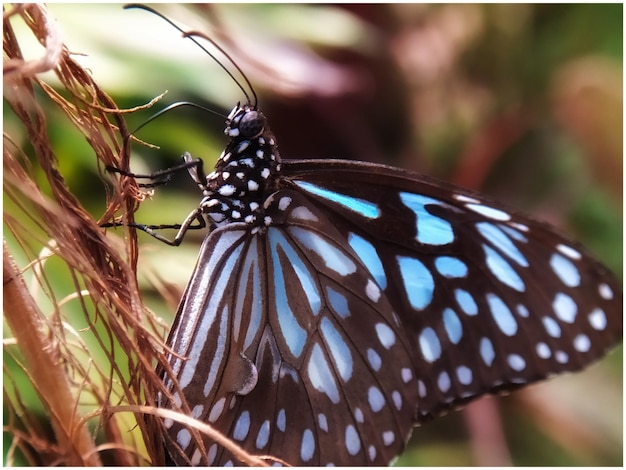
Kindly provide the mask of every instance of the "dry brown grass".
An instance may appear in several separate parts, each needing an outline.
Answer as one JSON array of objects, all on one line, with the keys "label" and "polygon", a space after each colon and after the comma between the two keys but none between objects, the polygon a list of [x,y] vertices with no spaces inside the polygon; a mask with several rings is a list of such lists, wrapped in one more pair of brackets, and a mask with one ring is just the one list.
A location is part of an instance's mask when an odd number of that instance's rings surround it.
[{"label": "dry brown grass", "polygon": [[[165,326],[142,305],[136,281],[137,246],[134,231],[125,229],[125,243],[115,245],[73,195],[59,170],[58,157],[48,138],[48,118],[40,101],[49,101],[61,111],[74,132],[82,134],[94,152],[86,157],[97,159],[100,170],[107,166],[128,167],[128,132],[120,109],[98,86],[91,75],[72,59],[44,5],[16,5],[4,10],[4,99],[23,127],[19,131],[31,145],[26,149],[11,135],[4,133],[4,193],[12,208],[4,212],[5,232],[4,255],[4,317],[13,337],[4,339],[5,375],[4,401],[10,419],[3,429],[13,437],[5,464],[12,465],[16,448],[33,465],[97,465],[103,463],[133,465],[162,462],[163,453],[160,439],[141,406],[154,406],[154,390],[160,384],[153,368],[160,356]],[[129,222],[142,193],[132,179],[122,178],[123,186],[108,192],[108,207],[101,220],[109,220],[120,208]],[[24,60],[12,23],[22,20],[46,51],[38,60]],[[23,400],[24,387],[5,364],[7,356],[19,364],[39,398],[42,410],[36,414]],[[61,262],[74,291],[60,294],[46,266]],[[38,75],[52,69],[63,86],[57,92]],[[5,237],[13,239],[13,250],[13,254]],[[82,318],[75,317],[76,304]],[[29,261],[19,266],[16,259]]]}]

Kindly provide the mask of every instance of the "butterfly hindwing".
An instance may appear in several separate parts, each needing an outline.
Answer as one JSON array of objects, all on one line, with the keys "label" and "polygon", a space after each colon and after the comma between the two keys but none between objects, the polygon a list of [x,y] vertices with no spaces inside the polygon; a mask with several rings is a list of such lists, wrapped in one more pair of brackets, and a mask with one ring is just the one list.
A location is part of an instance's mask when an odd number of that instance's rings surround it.
[{"label": "butterfly hindwing", "polygon": [[[277,455],[290,464],[314,465],[334,463],[386,464],[401,451],[413,425],[418,390],[406,338],[397,316],[373,278],[339,232],[329,225],[324,214],[296,191],[279,191],[266,201],[266,212],[273,220],[266,228],[250,233],[243,224],[232,224],[212,232],[205,242],[191,283],[182,300],[178,315],[189,320],[173,327],[169,344],[188,360],[182,363],[172,358],[173,368],[193,416],[212,425],[249,452],[262,455]],[[192,463],[221,464],[235,461],[230,453],[207,439],[203,443],[206,453],[183,431],[179,439],[173,423],[169,435],[176,435],[174,448],[179,447]],[[191,381],[186,380],[192,367],[194,371]]]}]

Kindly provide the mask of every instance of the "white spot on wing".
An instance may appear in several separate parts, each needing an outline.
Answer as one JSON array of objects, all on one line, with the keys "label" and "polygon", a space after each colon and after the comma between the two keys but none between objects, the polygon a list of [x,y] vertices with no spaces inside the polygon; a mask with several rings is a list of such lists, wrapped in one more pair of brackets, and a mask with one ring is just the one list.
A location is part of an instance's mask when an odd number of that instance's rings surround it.
[{"label": "white spot on wing", "polygon": [[355,420],[359,423],[363,423],[364,421],[364,416],[362,410],[358,407],[357,407],[354,412],[354,416]]},{"label": "white spot on wing", "polygon": [[318,221],[317,216],[310,211],[307,207],[303,206],[299,206],[292,210],[291,215],[293,217],[300,220],[312,221],[313,222]]},{"label": "white spot on wing", "polygon": [[468,209],[492,219],[502,221],[507,221],[511,219],[510,215],[505,212],[501,210],[497,209],[481,204],[468,203],[466,206]]},{"label": "white spot on wing", "polygon": [[242,441],[247,437],[250,427],[250,415],[247,410],[242,412],[237,420],[233,433],[233,437],[235,440]]},{"label": "white spot on wing", "polygon": [[216,457],[217,451],[217,444],[214,444],[209,448],[207,457],[208,459],[208,465],[212,465],[214,462]]},{"label": "white spot on wing", "polygon": [[285,411],[284,409],[280,409],[277,416],[277,422],[276,420],[277,427],[280,431],[284,432],[286,428],[286,416]]},{"label": "white spot on wing", "polygon": [[345,436],[345,441],[346,449],[350,455],[355,456],[360,451],[361,445],[360,439],[356,430],[352,424],[351,424],[346,427]]},{"label": "white spot on wing", "polygon": [[515,222],[512,222],[508,224],[510,225],[510,226],[515,228],[520,231],[524,232],[528,232],[529,231],[529,227],[527,225]]},{"label": "white spot on wing", "polygon": [[311,355],[308,362],[307,371],[309,379],[314,388],[320,392],[325,393],[332,402],[336,404],[340,402],[339,392],[337,384],[331,371],[329,363],[324,355],[320,346],[316,343],[313,347]]},{"label": "white spot on wing", "polygon": [[374,349],[370,348],[368,348],[367,353],[368,361],[370,365],[375,371],[379,371],[382,365],[382,360],[380,356]]},{"label": "white spot on wing", "polygon": [[192,466],[199,466],[199,463],[200,465],[202,455],[199,449],[196,448],[191,458],[191,462]]},{"label": "white spot on wing", "polygon": [[383,441],[383,442],[385,446],[389,446],[390,445],[395,441],[395,433],[392,431],[387,431],[382,433]]},{"label": "white spot on wing", "polygon": [[599,308],[595,308],[588,316],[589,322],[592,327],[597,330],[601,331],[605,329],[607,325],[607,319],[604,311]]},{"label": "white spot on wing", "polygon": [[578,251],[573,248],[566,245],[560,244],[556,247],[558,251],[559,251],[566,256],[572,259],[576,260],[580,260],[583,256]]},{"label": "white spot on wing", "polygon": [[459,202],[468,203],[479,204],[480,202],[479,200],[468,196],[463,194],[453,194],[453,198],[459,201]]},{"label": "white spot on wing", "polygon": [[510,367],[514,370],[519,372],[520,371],[524,370],[526,366],[526,362],[520,355],[516,354],[510,354],[507,359],[507,361]]},{"label": "white spot on wing", "polygon": [[223,411],[224,409],[225,401],[225,397],[222,397],[214,404],[209,414],[208,418],[209,422],[214,423],[219,417]]},{"label": "white spot on wing", "polygon": [[590,350],[591,344],[590,340],[588,336],[584,334],[580,334],[574,338],[574,346],[576,350],[582,353],[588,352]]},{"label": "white spot on wing", "polygon": [[292,198],[290,197],[284,196],[286,197],[283,197],[279,200],[278,207],[280,211],[285,211],[289,206],[291,204]]},{"label": "white spot on wing", "polygon": [[356,265],[344,252],[318,234],[306,229],[299,227],[289,227],[289,232],[301,243],[308,249],[316,253],[324,262],[327,268],[331,269],[343,277],[356,272]]},{"label": "white spot on wing", "polygon": [[400,393],[396,390],[392,392],[392,399],[397,410],[400,411],[402,407],[402,398]]},{"label": "white spot on wing", "polygon": [[536,345],[536,350],[537,354],[540,358],[545,359],[549,358],[551,355],[551,351],[549,347],[546,343],[542,342],[541,342]]},{"label": "white spot on wing", "polygon": [[612,300],[613,298],[613,292],[610,286],[604,283],[601,283],[598,287],[599,293],[602,298],[606,300]]},{"label": "white spot on wing", "polygon": [[256,447],[260,450],[264,448],[267,444],[269,440],[270,434],[270,424],[269,420],[265,420],[260,427],[259,430],[256,441]]},{"label": "white spot on wing", "polygon": [[326,416],[322,413],[321,412],[318,416],[318,422],[320,429],[321,429],[326,432],[328,432],[328,424]]},{"label": "white spot on wing", "polygon": [[379,340],[384,348],[388,349],[395,344],[395,335],[392,329],[387,325],[383,323],[377,323],[375,327]]},{"label": "white spot on wing", "polygon": [[419,379],[418,384],[418,393],[421,398],[423,398],[426,396],[427,392],[426,387],[423,381]]},{"label": "white spot on wing", "polygon": [[193,418],[197,419],[201,416],[204,409],[204,406],[200,404],[200,405],[195,405],[191,413]]},{"label": "white spot on wing", "polygon": [[444,372],[441,372],[438,378],[437,383],[440,390],[444,393],[445,393],[450,389],[451,383],[449,375],[447,372],[443,371]]},{"label": "white spot on wing", "polygon": [[568,362],[569,358],[568,354],[563,351],[556,351],[555,356],[555,360],[556,358],[557,362],[564,364]]},{"label": "white spot on wing", "polygon": [[305,429],[302,437],[300,457],[305,463],[311,460],[314,454],[315,450],[315,441],[313,433],[310,429]]},{"label": "white spot on wing", "polygon": [[573,299],[569,295],[562,293],[557,293],[553,301],[552,306],[553,310],[558,318],[563,321],[567,323],[573,323],[577,314],[577,305]]},{"label": "white spot on wing", "polygon": [[371,279],[368,279],[368,281],[365,289],[367,297],[373,302],[377,303],[379,300],[381,296],[381,291],[377,284]]},{"label": "white spot on wing", "polygon": [[190,432],[186,429],[181,429],[177,434],[176,441],[184,451],[190,444],[191,436]]},{"label": "white spot on wing", "polygon": [[368,400],[370,407],[372,411],[377,412],[381,410],[385,406],[385,401],[383,396],[378,387],[371,386],[368,391]]}]

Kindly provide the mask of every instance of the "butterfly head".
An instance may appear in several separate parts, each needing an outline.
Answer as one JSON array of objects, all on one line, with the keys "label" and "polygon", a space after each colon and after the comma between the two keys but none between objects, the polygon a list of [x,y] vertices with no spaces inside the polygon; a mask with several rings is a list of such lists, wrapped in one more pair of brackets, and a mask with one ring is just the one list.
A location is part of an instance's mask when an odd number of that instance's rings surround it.
[{"label": "butterfly head", "polygon": [[267,124],[267,120],[263,113],[247,104],[242,106],[238,103],[233,109],[229,115],[226,122],[225,134],[232,138],[254,139],[260,136],[264,133]]}]

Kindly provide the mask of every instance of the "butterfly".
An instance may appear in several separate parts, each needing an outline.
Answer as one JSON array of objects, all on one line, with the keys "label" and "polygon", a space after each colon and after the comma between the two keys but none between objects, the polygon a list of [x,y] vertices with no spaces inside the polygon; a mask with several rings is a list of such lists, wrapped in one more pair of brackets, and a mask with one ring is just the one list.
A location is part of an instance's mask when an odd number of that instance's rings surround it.
[{"label": "butterfly", "polygon": [[[414,426],[488,393],[511,390],[559,373],[578,370],[601,357],[622,339],[622,290],[616,278],[580,246],[546,226],[483,196],[411,172],[379,164],[336,160],[282,160],[267,118],[250,98],[234,107],[226,120],[227,144],[212,172],[205,176],[201,161],[185,153],[183,163],[203,194],[197,208],[187,217],[173,243],[177,245],[189,228],[210,226],[191,278],[185,290],[168,339],[167,365],[159,368],[165,389],[158,393],[158,406],[180,411],[215,428],[250,454],[272,456],[269,461],[294,465],[387,465],[402,452]],[[240,463],[231,449],[172,418],[163,421],[166,445],[173,460],[179,465],[227,465]],[[152,227],[139,226],[154,235]]]}]

